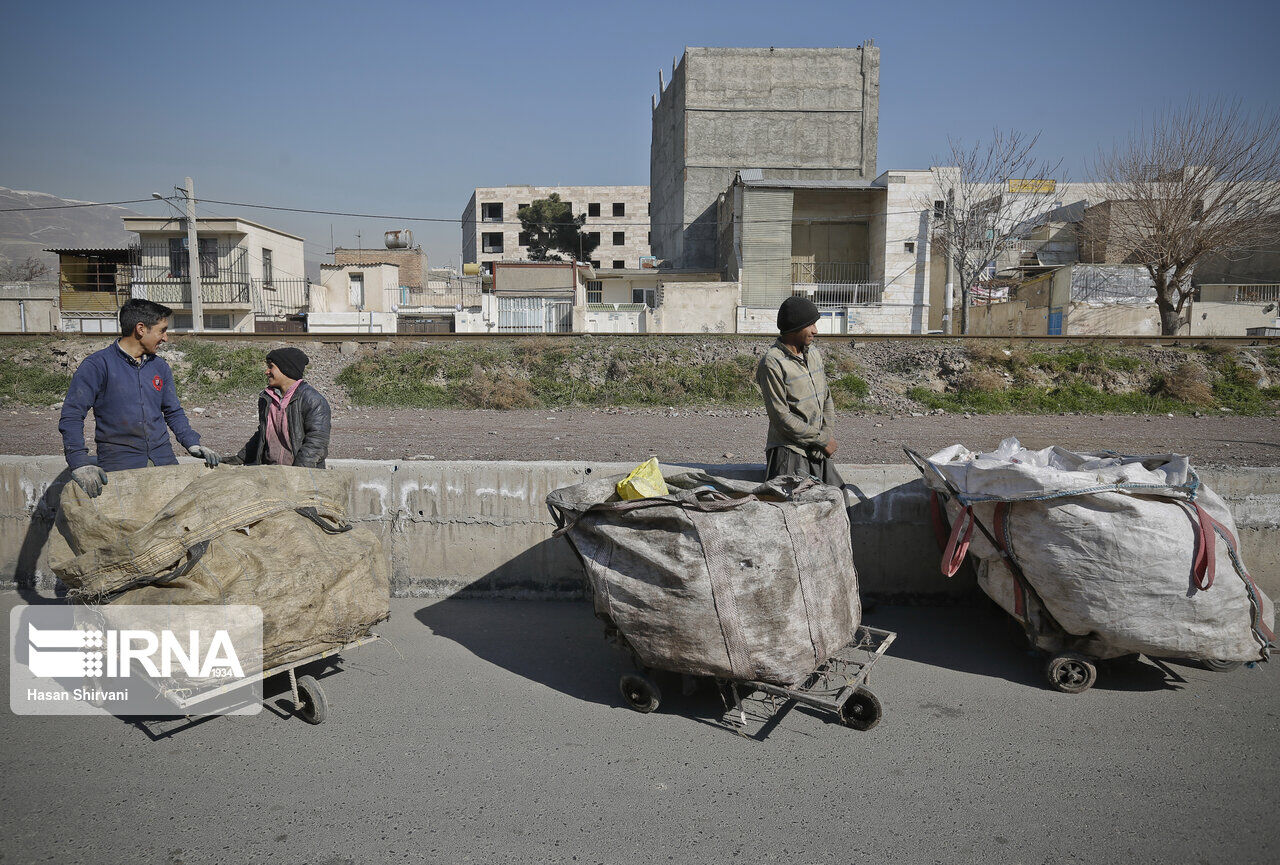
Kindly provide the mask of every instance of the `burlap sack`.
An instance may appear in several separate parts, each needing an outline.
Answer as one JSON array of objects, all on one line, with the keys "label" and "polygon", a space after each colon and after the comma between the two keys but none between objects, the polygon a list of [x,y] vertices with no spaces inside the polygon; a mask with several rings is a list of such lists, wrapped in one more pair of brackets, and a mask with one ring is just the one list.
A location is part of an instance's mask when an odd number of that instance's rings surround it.
[{"label": "burlap sack", "polygon": [[[1102,659],[1133,653],[1204,660],[1251,661],[1267,658],[1275,614],[1270,600],[1251,579],[1240,556],[1234,521],[1224,501],[1200,482],[1186,457],[1177,455],[1121,456],[1110,453],[1080,454],[1056,447],[1030,452],[1009,438],[994,453],[976,454],[957,444],[934,455],[920,468],[929,487],[944,497],[953,529],[945,558],[957,565],[967,541],[982,589],[1003,608],[1028,625],[1039,647],[1053,652],[1070,648]],[[982,532],[967,529],[968,511],[990,531],[997,542],[994,546]],[[1022,571],[1027,585],[1022,585],[999,546]]]},{"label": "burlap sack", "polygon": [[692,472],[665,476],[672,495],[622,502],[614,489],[621,476],[596,480],[551,492],[546,502],[583,563],[590,582],[597,614],[614,626],[643,666],[682,673],[793,685],[852,639],[862,615],[843,491],[797,478],[778,478],[763,485]]},{"label": "burlap sack", "polygon": [[315,469],[276,466],[204,468],[184,465],[112,473],[101,497],[92,500],[74,483],[63,490],[55,540],[50,550],[51,566],[75,599],[93,604],[254,604],[263,610],[263,663],[268,669],[349,642],[389,615],[389,569],[379,538],[366,528],[351,528],[345,523],[350,481],[344,474]]}]

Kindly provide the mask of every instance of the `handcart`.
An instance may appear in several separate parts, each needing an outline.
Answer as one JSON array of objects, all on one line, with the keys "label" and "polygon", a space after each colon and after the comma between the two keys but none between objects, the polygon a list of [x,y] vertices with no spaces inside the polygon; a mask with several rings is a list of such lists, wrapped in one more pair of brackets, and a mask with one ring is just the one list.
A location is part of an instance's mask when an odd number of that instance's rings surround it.
[{"label": "handcart", "polygon": [[371,633],[352,641],[297,660],[275,666],[226,685],[193,693],[190,689],[149,679],[145,679],[157,690],[159,696],[189,719],[201,716],[200,705],[269,678],[287,673],[289,678],[292,709],[298,717],[310,724],[317,725],[323,723],[327,716],[328,706],[327,698],[317,678],[312,675],[297,675],[297,669],[326,660],[381,639],[378,634]]},{"label": "handcart", "polygon": [[[744,733],[751,720],[762,721],[761,731],[773,725],[795,705],[800,704],[833,714],[842,725],[861,731],[870,730],[878,724],[883,714],[881,703],[868,687],[871,669],[896,638],[897,633],[864,625],[859,627],[852,642],[821,664],[797,686],[786,687],[766,682],[749,680],[716,679],[715,683],[725,707],[721,724]],[[654,678],[656,671],[637,666],[637,672],[625,674],[620,678],[619,687],[628,706],[638,712],[647,713],[658,709],[663,695]],[[622,637],[610,628],[610,636],[626,645]]]},{"label": "handcart", "polygon": [[[1006,547],[971,510],[965,516],[999,554],[1015,581],[1020,596],[1035,604],[1045,627],[1041,628],[1028,610],[1019,620],[1030,648],[1045,652],[1049,657],[1043,670],[1049,686],[1064,693],[1079,694],[1091,688],[1096,683],[1098,659],[1071,648],[1074,639],[1053,617],[1015,558],[1009,554]],[[961,493],[935,465],[911,448],[903,447],[904,453],[922,475],[936,477],[945,488],[949,497],[960,500]],[[946,521],[945,506],[934,495],[931,506],[940,547],[945,544]],[[1065,649],[1050,651],[1042,647],[1048,637],[1055,643],[1068,645]]]}]

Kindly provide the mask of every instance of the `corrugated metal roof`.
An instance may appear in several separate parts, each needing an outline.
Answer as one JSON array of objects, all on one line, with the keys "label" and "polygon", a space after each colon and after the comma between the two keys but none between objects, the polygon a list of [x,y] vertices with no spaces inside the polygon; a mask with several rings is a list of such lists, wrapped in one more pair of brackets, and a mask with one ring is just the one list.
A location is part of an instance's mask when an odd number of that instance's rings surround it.
[{"label": "corrugated metal roof", "polygon": [[45,248],[45,252],[57,254],[77,255],[118,256],[123,260],[127,259],[131,251],[129,248]]}]

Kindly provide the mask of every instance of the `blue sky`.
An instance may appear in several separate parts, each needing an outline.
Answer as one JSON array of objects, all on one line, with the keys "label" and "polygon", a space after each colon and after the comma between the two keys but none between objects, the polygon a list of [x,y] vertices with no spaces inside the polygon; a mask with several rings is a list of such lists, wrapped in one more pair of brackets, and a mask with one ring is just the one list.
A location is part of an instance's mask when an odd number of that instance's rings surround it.
[{"label": "blue sky", "polygon": [[[1161,105],[1194,96],[1240,98],[1248,108],[1278,110],[1280,75],[1274,52],[1280,29],[1280,5],[1264,2],[1081,2],[1062,4],[995,2],[776,2],[490,3],[28,3],[6,10],[7,43],[0,55],[0,185],[104,202],[143,197],[195,177],[198,197],[299,207],[457,219],[475,185],[648,183],[650,101],[660,67],[667,70],[686,45],[854,46],[871,37],[882,48],[879,169],[926,167],[945,150],[947,137],[980,138],[995,126],[1042,130],[1044,155],[1062,158],[1071,178],[1084,179],[1090,154]],[[455,262],[461,247],[457,225],[241,211],[242,215],[306,236],[309,258],[328,251],[331,223],[337,245],[379,244],[385,228],[412,227],[436,264]]]}]

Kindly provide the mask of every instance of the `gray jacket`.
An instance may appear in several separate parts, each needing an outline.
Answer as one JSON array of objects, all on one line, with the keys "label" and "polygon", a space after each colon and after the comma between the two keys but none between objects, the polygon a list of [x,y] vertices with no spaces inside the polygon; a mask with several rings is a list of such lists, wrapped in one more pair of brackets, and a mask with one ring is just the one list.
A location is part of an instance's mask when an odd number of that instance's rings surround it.
[{"label": "gray jacket", "polygon": [[[306,382],[301,381],[285,410],[293,456],[293,466],[324,468],[330,439],[331,425],[331,411],[327,400]],[[259,397],[258,407],[259,423],[257,431],[240,451],[237,458],[246,465],[269,464],[270,458],[267,447],[266,426],[270,398],[263,392]]]}]

